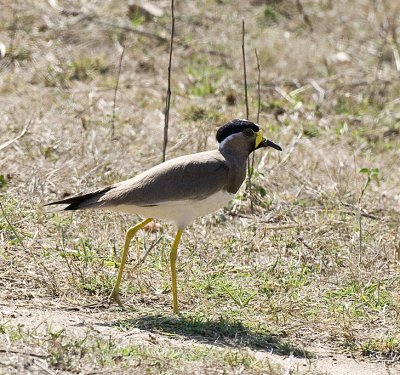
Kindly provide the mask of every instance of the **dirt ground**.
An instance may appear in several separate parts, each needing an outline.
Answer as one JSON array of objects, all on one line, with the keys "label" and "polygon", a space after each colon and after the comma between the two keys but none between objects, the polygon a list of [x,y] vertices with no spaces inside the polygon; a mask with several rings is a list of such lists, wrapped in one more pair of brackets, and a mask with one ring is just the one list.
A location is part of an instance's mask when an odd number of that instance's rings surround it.
[{"label": "dirt ground", "polygon": [[[41,303],[15,306],[2,304],[2,320],[6,321],[15,326],[22,325],[27,329],[43,334],[47,332],[49,324],[55,332],[62,330],[67,336],[81,338],[90,335],[102,336],[105,340],[110,340],[118,342],[122,345],[128,345],[133,342],[137,345],[154,345],[180,347],[197,345],[216,346],[224,346],[223,340],[206,343],[207,339],[203,337],[189,336],[182,336],[170,337],[154,333],[150,330],[135,328],[127,330],[119,330],[115,328],[114,323],[119,314],[112,309],[107,308],[101,309],[72,309],[68,306],[50,309],[46,305],[44,300]],[[306,348],[316,356],[312,359],[306,359],[293,356],[276,354],[272,351],[252,350],[253,354],[257,359],[280,365],[284,373],[313,373],[339,375],[387,375],[400,373],[400,365],[391,365],[378,361],[366,361],[350,354],[340,353],[336,347],[330,347],[328,342],[318,343],[318,338]],[[46,362],[32,353],[29,347],[15,349],[2,350],[0,357],[2,365],[10,370],[14,367],[15,374],[24,369],[34,373],[48,372],[53,373]]]}]

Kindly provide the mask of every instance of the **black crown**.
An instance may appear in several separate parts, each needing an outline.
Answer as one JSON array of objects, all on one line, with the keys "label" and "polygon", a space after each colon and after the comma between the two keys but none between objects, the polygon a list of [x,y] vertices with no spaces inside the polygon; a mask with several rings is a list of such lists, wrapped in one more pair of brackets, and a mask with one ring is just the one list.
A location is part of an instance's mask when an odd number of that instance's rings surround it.
[{"label": "black crown", "polygon": [[220,143],[229,136],[236,133],[243,132],[246,128],[250,128],[251,129],[255,132],[259,132],[259,126],[247,120],[241,119],[235,119],[225,124],[221,127],[218,130],[216,136],[217,141]]}]

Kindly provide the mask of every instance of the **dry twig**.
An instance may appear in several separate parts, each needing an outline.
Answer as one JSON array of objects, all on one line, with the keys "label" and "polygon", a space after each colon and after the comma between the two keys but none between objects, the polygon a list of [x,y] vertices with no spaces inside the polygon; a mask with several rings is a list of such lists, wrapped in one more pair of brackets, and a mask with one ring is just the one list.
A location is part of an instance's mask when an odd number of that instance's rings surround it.
[{"label": "dry twig", "polygon": [[257,82],[257,104],[258,102],[257,111],[257,123],[259,123],[259,120],[261,108],[261,87],[260,83],[261,77],[261,70],[259,61],[259,57],[257,51],[257,49],[255,49],[255,54],[256,58],[258,75]]},{"label": "dry twig", "polygon": [[[303,132],[300,132],[298,135],[294,136],[289,147],[289,150],[280,162],[268,169],[271,171],[281,166],[286,163],[286,162],[289,158],[293,152],[296,145],[299,142],[303,135]],[[260,163],[260,164],[262,167],[265,163],[265,159],[268,154],[266,153],[263,157]]]},{"label": "dry twig", "polygon": [[312,31],[313,33],[313,25],[308,15],[305,11],[303,6],[300,0],[296,0],[296,5],[299,12],[303,17],[304,22],[305,22],[308,27],[311,33]]},{"label": "dry twig", "polygon": [[[243,65],[244,87],[245,99],[246,115],[246,119],[249,119],[249,106],[248,102],[247,79],[246,65],[245,50],[245,22],[243,18],[242,21],[242,53]],[[250,160],[250,156],[247,160],[248,179],[247,190],[249,194],[251,197],[251,186],[252,180],[251,182],[252,174],[252,166]],[[253,202],[250,196],[250,200],[251,210],[254,211]]]},{"label": "dry twig", "polygon": [[3,216],[7,223],[10,228],[18,240],[18,241],[21,245],[26,252],[27,250],[27,249],[24,244],[24,243],[16,230],[12,224],[9,220],[7,216],[3,207],[2,203],[0,201],[0,209],[3,215]]},{"label": "dry twig", "polygon": [[136,28],[136,29],[127,26],[115,24],[114,23],[97,19],[93,16],[86,16],[88,17],[84,19],[90,19],[93,23],[119,29],[122,30],[135,34],[152,39],[156,39],[157,41],[161,43],[165,43],[167,40],[163,37],[157,34],[142,30]]},{"label": "dry twig", "polygon": [[154,249],[157,244],[161,241],[162,237],[157,238],[159,239],[154,240],[152,244],[150,246],[146,251],[144,255],[139,259],[138,259],[136,263],[133,267],[133,269],[136,269],[142,265],[151,251],[153,249]]},{"label": "dry twig", "polygon": [[168,85],[166,97],[165,110],[164,133],[163,147],[162,156],[162,161],[164,162],[166,158],[166,151],[168,140],[169,115],[170,108],[171,88],[171,71],[172,59],[173,45],[175,25],[174,6],[174,0],[171,0],[171,28],[170,47],[169,54],[168,77]]},{"label": "dry twig", "polygon": [[120,42],[122,49],[119,62],[117,78],[115,87],[114,92],[113,104],[112,119],[111,130],[112,134],[112,138],[114,138],[115,132],[115,116],[116,102],[117,94],[119,83],[122,65],[123,58],[125,50],[125,46],[124,43]]},{"label": "dry twig", "polygon": [[27,131],[28,128],[32,122],[32,120],[31,119],[27,125],[26,125],[18,136],[6,142],[1,145],[0,146],[0,151],[13,143],[24,136]]},{"label": "dry twig", "polygon": [[246,111],[246,119],[249,119],[249,107],[248,102],[247,83],[246,65],[245,50],[245,22],[243,18],[242,21],[242,52],[243,64],[244,84],[245,99]]},{"label": "dry twig", "polygon": [[[256,49],[255,48],[255,53],[257,64],[258,77],[257,80],[257,99],[258,105],[257,110],[257,114],[256,121],[258,125],[259,121],[259,120],[261,108],[261,88],[260,86],[261,72],[258,54]],[[255,157],[255,153],[253,151],[251,161],[251,165],[249,171],[249,183],[251,183],[251,178],[254,172]]]}]

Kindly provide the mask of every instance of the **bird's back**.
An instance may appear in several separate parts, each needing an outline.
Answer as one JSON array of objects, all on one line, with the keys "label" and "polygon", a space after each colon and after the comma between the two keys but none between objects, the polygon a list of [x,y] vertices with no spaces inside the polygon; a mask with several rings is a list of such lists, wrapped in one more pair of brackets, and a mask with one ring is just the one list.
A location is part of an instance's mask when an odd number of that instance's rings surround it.
[{"label": "bird's back", "polygon": [[221,190],[226,191],[229,179],[230,166],[229,163],[218,150],[187,155],[176,158],[160,164],[130,179],[117,184],[102,196],[97,202],[104,207],[122,204],[129,204],[137,206],[153,206],[165,202],[187,200],[201,200],[214,193]]},{"label": "bird's back", "polygon": [[64,209],[69,210],[101,208],[106,209],[117,210],[121,206],[131,206],[133,212],[135,207],[152,207],[178,201],[185,202],[189,200],[193,202],[204,200],[216,193],[235,193],[243,181],[245,174],[245,163],[238,164],[224,156],[218,149],[179,157],[160,164],[128,180],[85,194],[50,203],[67,205]]}]

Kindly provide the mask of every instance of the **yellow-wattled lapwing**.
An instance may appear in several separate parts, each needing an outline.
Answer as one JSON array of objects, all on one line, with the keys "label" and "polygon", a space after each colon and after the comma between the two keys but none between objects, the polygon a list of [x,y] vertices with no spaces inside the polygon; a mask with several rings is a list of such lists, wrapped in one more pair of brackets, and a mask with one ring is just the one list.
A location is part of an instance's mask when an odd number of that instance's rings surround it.
[{"label": "yellow-wattled lapwing", "polygon": [[219,145],[218,149],[179,157],[160,164],[128,180],[88,193],[49,203],[48,205],[67,205],[62,210],[97,209],[103,209],[137,214],[147,218],[127,231],[123,251],[116,281],[110,297],[121,305],[119,297],[119,289],[130,243],[136,232],[155,219],[159,219],[171,222],[177,226],[177,233],[170,254],[170,260],[173,302],[173,313],[179,313],[178,306],[176,272],[177,249],[184,228],[192,222],[197,217],[211,213],[226,205],[238,190],[245,179],[247,158],[255,150],[264,147],[271,147],[278,150],[282,150],[280,146],[263,137],[262,131],[258,125],[246,120],[235,119],[218,129],[216,136]]}]

